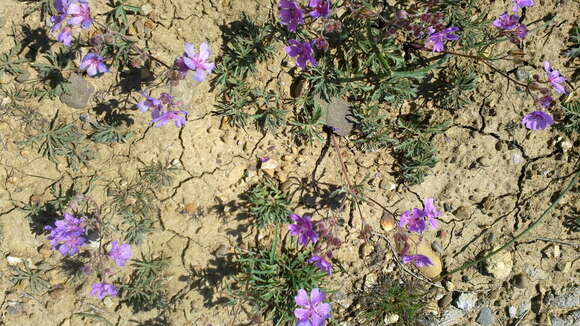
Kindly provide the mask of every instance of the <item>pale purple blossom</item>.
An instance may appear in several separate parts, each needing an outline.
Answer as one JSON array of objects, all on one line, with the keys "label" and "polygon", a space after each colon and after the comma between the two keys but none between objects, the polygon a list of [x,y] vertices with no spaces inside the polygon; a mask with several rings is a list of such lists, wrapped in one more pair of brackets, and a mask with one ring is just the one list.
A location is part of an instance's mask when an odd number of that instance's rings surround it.
[{"label": "pale purple blossom", "polygon": [[91,10],[89,6],[88,0],[73,0],[69,5],[66,11],[67,15],[69,16],[68,23],[73,26],[79,26],[85,29],[89,28],[92,25]]},{"label": "pale purple blossom", "polygon": [[45,230],[50,231],[50,233],[46,238],[51,241],[51,248],[53,251],[56,247],[63,256],[72,256],[79,252],[80,247],[84,246],[86,242],[86,231],[84,225],[83,226],[84,219],[80,218],[76,218],[72,215],[64,212],[64,218],[56,221],[54,226],[45,226]]},{"label": "pale purple blossom", "polygon": [[419,255],[416,255],[402,256],[402,262],[405,264],[412,262],[418,267],[428,266],[430,265],[434,265],[430,259],[426,256],[418,254]]},{"label": "pale purple blossom", "polygon": [[309,6],[314,9],[308,14],[312,17],[315,18],[323,17],[321,18],[327,19],[330,13],[330,1],[320,0],[310,0],[309,5]]},{"label": "pale purple blossom", "polygon": [[89,76],[93,77],[100,73],[105,73],[109,71],[104,61],[103,57],[100,56],[94,53],[87,53],[83,58],[80,66],[80,70],[86,71]]},{"label": "pale purple blossom", "polygon": [[444,46],[446,41],[454,41],[459,39],[459,35],[453,34],[458,31],[459,31],[459,27],[451,27],[447,28],[442,31],[438,32],[432,26],[428,28],[429,33],[428,40],[426,44],[432,47],[432,52],[440,52],[444,51]]},{"label": "pale purple blossom", "polygon": [[426,215],[424,211],[417,208],[412,209],[414,210],[409,210],[404,212],[400,217],[399,226],[402,228],[406,226],[410,232],[414,232],[421,233],[425,231],[426,227],[425,219],[424,218]]},{"label": "pale purple blossom", "polygon": [[518,23],[520,17],[517,15],[510,15],[509,16],[507,12],[502,13],[497,19],[492,22],[492,25],[500,29],[508,31],[512,30],[517,27]]},{"label": "pale purple blossom", "polygon": [[330,318],[331,306],[327,303],[322,303],[325,299],[325,293],[317,288],[313,288],[309,296],[305,289],[300,289],[295,297],[295,302],[298,307],[294,311],[294,315],[297,319],[296,326],[324,326],[326,319]]},{"label": "pale purple blossom", "polygon": [[186,122],[185,116],[189,113],[187,111],[179,110],[165,111],[158,110],[154,110],[152,114],[152,119],[149,124],[155,124],[155,127],[161,127],[167,125],[171,121],[173,121],[176,127],[181,128]]},{"label": "pale purple blossom", "polygon": [[519,10],[524,8],[525,7],[530,7],[534,5],[534,1],[532,0],[514,0],[514,5],[512,9],[513,12],[517,12]]},{"label": "pale purple blossom", "polygon": [[424,212],[432,229],[437,229],[438,225],[438,223],[437,219],[441,214],[437,209],[435,205],[434,206],[434,202],[433,198],[426,198],[424,202]]},{"label": "pale purple blossom", "polygon": [[161,110],[163,109],[163,105],[161,101],[159,99],[149,96],[145,91],[140,94],[146,98],[142,101],[136,104],[137,108],[142,112],[147,112],[149,108],[150,109],[155,110]]},{"label": "pale purple blossom", "polygon": [[318,267],[321,271],[325,272],[329,275],[333,274],[332,273],[332,267],[331,263],[327,261],[324,257],[316,255],[313,255],[306,261],[310,264],[314,263],[316,267]]},{"label": "pale purple blossom", "polygon": [[97,297],[101,300],[105,298],[107,296],[117,296],[117,291],[116,287],[112,284],[108,283],[94,283],[92,287],[90,292],[90,296],[95,296]]},{"label": "pale purple blossom", "polygon": [[185,51],[184,56],[180,59],[183,61],[175,61],[178,66],[184,65],[190,69],[190,70],[195,71],[194,75],[194,79],[198,82],[202,82],[206,79],[206,75],[211,73],[215,67],[215,63],[209,63],[208,60],[211,55],[208,43],[206,41],[200,45],[199,53],[196,53],[195,48],[191,43],[185,43]]},{"label": "pale purple blossom", "polygon": [[518,38],[523,39],[527,36],[528,32],[528,29],[526,25],[520,24],[516,27],[515,34]]},{"label": "pale purple blossom", "polygon": [[296,65],[302,69],[302,70],[306,69],[307,61],[309,61],[315,68],[318,64],[314,56],[314,52],[311,45],[309,41],[301,42],[292,39],[287,42],[291,45],[285,48],[287,54],[291,57],[297,57],[296,61]]},{"label": "pale purple blossom", "polygon": [[303,218],[296,214],[291,214],[290,217],[296,224],[289,224],[288,228],[292,236],[298,236],[298,243],[304,246],[308,246],[309,242],[316,243],[318,238],[318,236],[314,230],[310,217],[305,215]]},{"label": "pale purple blossom", "polygon": [[534,130],[541,130],[545,129],[549,125],[555,124],[553,118],[548,114],[544,112],[540,111],[535,111],[528,114],[523,117],[522,122],[527,129]]},{"label": "pale purple blossom", "polygon": [[63,45],[67,46],[71,46],[72,44],[73,37],[72,32],[72,28],[68,26],[66,26],[60,31],[57,37],[57,41],[61,42]]},{"label": "pale purple blossom", "polygon": [[560,75],[559,71],[551,68],[550,64],[548,61],[544,61],[544,70],[545,70],[547,74],[548,80],[556,91],[557,92],[562,94],[566,94],[565,88],[559,83],[563,83],[566,79]]},{"label": "pale purple blossom", "polygon": [[303,18],[304,14],[302,10],[298,4],[295,0],[280,0],[279,5],[279,13],[282,25],[286,25],[291,32],[296,32],[297,26],[304,23]]},{"label": "pale purple blossom", "polygon": [[109,256],[114,259],[117,265],[121,267],[125,265],[127,261],[131,258],[132,253],[131,252],[131,246],[128,244],[123,244],[119,246],[119,244],[118,240],[116,240],[111,243],[111,249],[109,252]]}]

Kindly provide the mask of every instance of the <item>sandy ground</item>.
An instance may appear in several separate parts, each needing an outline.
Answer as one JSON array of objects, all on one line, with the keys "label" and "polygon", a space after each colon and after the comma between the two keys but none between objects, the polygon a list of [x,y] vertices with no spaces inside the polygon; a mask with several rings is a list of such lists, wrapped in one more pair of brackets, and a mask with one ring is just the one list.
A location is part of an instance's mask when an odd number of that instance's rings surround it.
[{"label": "sandy ground", "polygon": [[[62,162],[55,164],[36,152],[38,148],[18,143],[38,131],[20,119],[0,119],[0,253],[0,325],[105,325],[97,320],[80,316],[76,312],[96,311],[115,325],[234,325],[248,323],[249,315],[222,304],[227,295],[224,290],[232,275],[231,256],[235,247],[252,245],[259,231],[232,206],[220,213],[215,208],[225,203],[240,203],[240,195],[261,179],[261,173],[248,175],[258,158],[266,156],[280,162],[275,176],[283,181],[295,176],[300,178],[311,175],[324,143],[297,147],[284,130],[275,135],[263,136],[251,127],[245,131],[221,125],[219,118],[208,115],[216,103],[215,96],[205,82],[194,89],[189,110],[192,114],[184,128],[148,128],[146,115],[129,110],[135,122],[130,128],[135,136],[128,143],[111,146],[96,143],[97,159],[75,171]],[[459,111],[438,113],[442,119],[450,119],[453,126],[433,139],[439,151],[440,162],[423,184],[411,187],[397,186],[392,173],[393,158],[385,151],[361,155],[343,138],[341,144],[350,174],[357,181],[369,175],[373,198],[396,212],[419,206],[423,198],[433,197],[444,210],[442,232],[430,239],[441,244],[443,265],[450,269],[503,243],[544,210],[573,173],[578,155],[568,147],[578,141],[552,129],[531,133],[517,124],[514,129],[508,125],[532,109],[530,101],[500,76],[484,72],[472,103]],[[165,278],[170,305],[167,309],[135,314],[117,299],[102,302],[88,296],[90,283],[73,283],[55,269],[45,274],[51,285],[64,284],[64,289],[41,295],[31,293],[25,283],[14,287],[6,256],[18,257],[33,264],[58,264],[60,255],[50,251],[44,236],[32,233],[22,206],[32,200],[49,200],[48,187],[56,182],[84,189],[91,176],[96,176],[96,189],[90,194],[98,203],[107,203],[106,186],[113,182],[127,182],[136,176],[140,168],[151,161],[170,162],[180,168],[173,186],[157,193],[159,212],[155,219],[156,230],[134,253],[163,253],[172,259]],[[544,304],[543,299],[547,294],[578,283],[578,236],[563,224],[571,216],[578,216],[580,202],[576,193],[568,196],[542,225],[503,256],[510,269],[502,279],[473,268],[453,277],[455,292],[434,288],[434,298],[465,292],[476,293],[480,305],[492,307],[498,325],[508,325],[508,307],[532,303],[531,309],[521,325],[547,325],[549,317],[565,314],[567,310]],[[271,17],[274,6],[268,2],[249,0],[152,0],[149,17],[151,32],[147,45],[163,62],[170,62],[183,51],[183,43],[208,41],[214,54],[218,56],[222,40],[221,26],[238,19],[243,11],[260,23]],[[579,7],[574,1],[539,1],[543,5],[528,12],[529,22],[554,13],[558,22],[548,37],[542,31],[527,38],[524,60],[540,73],[542,61],[548,60],[560,68],[562,75],[571,75],[575,65],[566,66],[559,55]],[[378,267],[359,255],[359,249],[363,244],[356,233],[362,222],[356,217],[340,231],[345,243],[335,256],[346,270],[332,275],[329,287],[351,295],[365,275],[383,270],[398,278],[402,274],[387,250]],[[2,30],[17,29],[25,23],[35,28],[44,26],[35,12],[23,18],[32,5],[14,0],[3,0],[0,4],[0,17],[6,22]],[[72,109],[58,101],[44,100],[25,104],[48,121],[58,112],[59,120],[78,123],[81,113],[95,116],[96,98],[85,111]],[[299,213],[313,213],[321,217],[333,214],[349,220],[349,209],[338,211],[325,207],[319,193],[310,198],[295,196],[293,202]],[[330,151],[317,169],[322,190],[344,185],[335,153]],[[93,81],[102,102],[119,96],[108,89],[117,81],[110,75]],[[266,80],[277,74],[268,68],[279,66],[284,57],[281,49],[279,54],[258,69],[258,78]],[[380,209],[365,205],[363,211],[367,221],[379,232]],[[288,95],[290,76],[283,70],[280,80],[272,85],[278,91]],[[458,319],[469,325],[473,324],[479,310],[475,309]],[[500,14],[509,1],[492,1],[492,14]],[[13,37],[2,37],[0,48],[3,53],[13,45]],[[103,3],[93,0],[94,13],[100,14],[108,10]],[[513,286],[514,275],[524,275],[527,282],[521,287]],[[518,64],[506,60],[498,65],[508,71]],[[335,316],[340,322],[350,317],[339,313],[345,309],[337,307]],[[448,307],[437,307],[435,319]],[[12,83],[11,77],[4,75],[1,83]],[[128,96],[136,103],[138,92]],[[377,248],[385,245],[378,240]]]}]

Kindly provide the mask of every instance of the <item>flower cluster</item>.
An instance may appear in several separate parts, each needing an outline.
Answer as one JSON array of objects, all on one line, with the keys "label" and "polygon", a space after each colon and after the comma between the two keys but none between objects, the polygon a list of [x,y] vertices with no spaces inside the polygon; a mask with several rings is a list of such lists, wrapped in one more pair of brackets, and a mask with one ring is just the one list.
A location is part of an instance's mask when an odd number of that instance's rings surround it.
[{"label": "flower cluster", "polygon": [[[399,226],[403,231],[406,226],[409,232],[413,232],[422,235],[426,230],[428,224],[431,229],[438,229],[438,222],[437,218],[442,214],[437,209],[432,198],[426,198],[423,204],[423,209],[416,208],[406,211],[402,214],[399,222]],[[410,237],[400,232],[395,238],[404,245],[401,252],[402,258],[402,263],[407,264],[413,262],[418,267],[428,266],[433,264],[428,257],[420,254],[409,255],[410,245]]]},{"label": "flower cluster", "polygon": [[324,325],[326,320],[330,317],[331,308],[330,304],[324,302],[326,294],[318,288],[313,288],[310,294],[304,289],[300,289],[295,297],[295,302],[298,307],[294,311],[294,315],[297,319],[296,326],[320,326]]},{"label": "flower cluster", "polygon": [[[521,122],[527,129],[534,130],[542,130],[555,123],[550,114],[542,111],[534,111],[529,113],[523,117]],[[560,74],[558,70],[552,68],[549,62],[545,61],[543,65],[547,77],[547,81],[557,93],[563,94],[567,93],[563,85],[561,85],[566,79],[562,76]],[[543,96],[537,100],[539,106],[545,109],[549,109],[552,105],[554,100],[550,89],[545,87],[541,87],[540,85],[547,82],[541,82],[538,76],[533,77],[537,80],[531,84],[531,89],[539,91],[539,93]]]},{"label": "flower cluster", "polygon": [[174,69],[177,71],[179,79],[184,79],[189,70],[194,71],[194,79],[198,82],[203,82],[208,74],[211,74],[213,69],[215,68],[215,63],[209,63],[208,61],[211,54],[208,43],[205,42],[200,45],[199,53],[196,53],[195,48],[192,44],[188,43],[185,44],[185,51],[183,56],[176,59],[174,65]]},{"label": "flower cluster", "polygon": [[[51,250],[57,250],[64,256],[73,256],[79,252],[80,248],[84,246],[87,242],[87,222],[84,218],[77,218],[73,215],[65,212],[63,219],[57,220],[53,226],[45,226],[45,230],[50,232],[46,239],[51,241]],[[130,244],[120,244],[118,240],[111,242],[111,247],[107,256],[114,260],[117,266],[123,267],[132,256]],[[90,295],[102,299],[107,296],[117,296],[117,290],[112,283],[94,283],[90,291]],[[105,260],[99,259],[94,262],[100,275],[105,276],[111,273],[111,269],[100,266]],[[84,268],[85,272],[89,273],[92,268]],[[102,255],[100,251],[97,255]]]},{"label": "flower cluster", "polygon": [[[329,261],[332,257],[331,247],[336,246],[335,242],[341,243],[338,239],[333,238],[325,227],[323,223],[317,223],[320,235],[315,230],[315,226],[312,222],[310,216],[301,217],[295,213],[289,216],[294,222],[294,224],[289,224],[288,229],[291,236],[298,236],[298,243],[303,246],[307,246],[311,242],[318,245],[315,246],[314,253],[306,262],[310,264],[314,264],[322,271],[330,275],[332,274],[332,266]],[[322,250],[320,245],[317,242],[321,236],[325,241],[327,246],[326,250]]]},{"label": "flower cluster", "polygon": [[517,15],[510,15],[506,12],[502,13],[497,19],[492,22],[492,25],[502,30],[512,36],[512,40],[523,39],[527,36],[528,32],[527,26],[519,23],[520,17]]},{"label": "flower cluster", "polygon": [[438,226],[438,222],[437,219],[440,215],[435,206],[432,198],[427,198],[424,202],[424,209],[413,208],[413,210],[405,211],[401,216],[399,224],[400,227],[403,228],[407,225],[409,231],[412,232],[423,233],[426,229],[426,225],[428,221],[431,228],[435,230]]},{"label": "flower cluster", "polygon": [[161,127],[172,121],[173,121],[176,127],[181,128],[186,122],[185,116],[189,113],[187,111],[179,110],[175,110],[176,104],[173,96],[167,93],[161,93],[160,98],[158,99],[151,96],[145,92],[140,93],[146,98],[135,106],[142,112],[147,112],[150,108],[152,119],[149,124],[155,124],[155,127]]},{"label": "flower cluster", "polygon": [[458,31],[459,31],[459,27],[449,27],[442,30],[438,32],[434,27],[428,27],[429,34],[427,38],[426,46],[432,48],[432,52],[444,52],[444,46],[446,41],[454,41],[459,39],[459,35],[453,34]]},{"label": "flower cluster", "polygon": [[[287,54],[291,57],[297,57],[296,65],[303,70],[306,69],[308,61],[315,67],[318,65],[314,55],[313,47],[323,50],[327,50],[329,45],[327,40],[322,36],[312,41],[301,41],[294,39],[289,39],[289,46],[285,48]],[[280,0],[279,5],[279,15],[281,24],[287,26],[288,30],[292,32],[297,32],[298,25],[304,25],[304,12],[296,0]],[[315,19],[319,18],[328,19],[330,15],[330,0],[310,0],[309,5],[310,9],[309,16]]]},{"label": "flower cluster", "polygon": [[86,231],[84,223],[84,218],[76,218],[72,215],[64,212],[64,218],[56,221],[54,226],[45,226],[45,230],[50,231],[50,233],[46,238],[51,241],[51,250],[57,249],[64,256],[73,256],[78,252],[80,248],[86,244]]},{"label": "flower cluster", "polygon": [[54,0],[54,6],[58,13],[59,14],[50,18],[52,24],[51,31],[54,32],[59,32],[57,40],[67,46],[71,46],[73,38],[73,27],[80,27],[87,30],[92,24],[91,11],[88,0]]},{"label": "flower cluster", "polygon": [[[109,251],[108,256],[114,260],[118,267],[123,267],[132,256],[131,247],[129,244],[123,244],[119,245],[119,240],[114,240],[111,244],[111,248]],[[101,300],[108,296],[117,296],[118,292],[116,287],[112,283],[98,282],[93,284],[90,292],[90,296],[95,296]]]}]

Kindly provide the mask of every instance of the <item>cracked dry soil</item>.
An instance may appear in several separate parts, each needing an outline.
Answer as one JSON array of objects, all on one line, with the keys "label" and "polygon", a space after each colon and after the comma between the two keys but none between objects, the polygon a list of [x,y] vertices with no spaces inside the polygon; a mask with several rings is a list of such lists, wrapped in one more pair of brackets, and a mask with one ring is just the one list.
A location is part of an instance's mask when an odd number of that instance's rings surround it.
[{"label": "cracked dry soil", "polygon": [[[191,96],[189,122],[181,129],[148,127],[145,115],[129,110],[134,123],[130,128],[135,136],[126,144],[95,145],[96,159],[74,171],[63,160],[55,164],[38,153],[36,147],[19,143],[38,132],[34,119],[50,121],[53,117],[85,127],[79,120],[80,114],[94,115],[97,104],[117,99],[135,104],[139,96],[136,91],[117,95],[115,77],[110,75],[92,81],[98,92],[86,110],[73,110],[57,100],[25,104],[31,109],[14,119],[0,119],[0,253],[0,325],[101,325],[100,321],[81,317],[78,312],[94,310],[116,325],[202,325],[239,325],[249,322],[252,316],[223,304],[227,298],[226,286],[236,272],[231,260],[235,247],[247,248],[271,235],[265,230],[256,230],[243,212],[240,195],[261,179],[261,170],[254,174],[257,157],[271,157],[280,163],[274,176],[293,189],[292,204],[298,212],[320,217],[335,216],[346,221],[337,234],[345,242],[335,255],[342,268],[332,276],[329,288],[341,291],[345,298],[352,297],[365,275],[382,272],[394,279],[409,279],[397,266],[384,241],[373,240],[373,256],[361,256],[359,248],[364,245],[358,234],[362,222],[347,203],[330,204],[323,195],[345,185],[334,150],[324,151],[324,142],[297,147],[286,130],[264,136],[250,128],[244,131],[222,125],[219,119],[210,115],[216,100],[207,83],[198,85]],[[442,262],[447,271],[505,242],[545,209],[578,167],[578,141],[553,130],[531,133],[518,125],[524,107],[530,107],[529,100],[505,79],[486,70],[472,103],[458,112],[437,111],[439,120],[449,119],[453,124],[445,133],[432,138],[439,151],[440,162],[423,184],[410,187],[397,185],[392,173],[394,160],[387,151],[362,154],[343,137],[339,143],[351,178],[360,181],[366,177],[374,199],[398,213],[421,204],[423,198],[433,197],[443,211],[442,230],[428,239],[442,247]],[[109,203],[106,188],[110,183],[127,184],[150,162],[167,162],[180,169],[172,186],[155,194],[158,204],[154,231],[133,254],[162,253],[172,259],[166,275],[168,308],[135,314],[117,300],[99,301],[88,296],[89,284],[74,285],[55,269],[45,273],[48,282],[61,288],[43,295],[32,294],[24,284],[13,285],[7,256],[18,257],[33,264],[56,265],[61,257],[50,251],[45,236],[32,233],[23,208],[27,203],[51,200],[50,187],[56,183],[85,189],[92,181],[96,185],[90,196],[100,203]],[[578,284],[578,235],[565,226],[569,218],[578,218],[580,203],[576,188],[538,229],[510,249],[511,270],[502,279],[472,267],[446,281],[445,287],[432,287],[430,302],[465,292],[477,293],[478,305],[491,306],[497,325],[508,325],[515,320],[508,315],[509,306],[530,306],[520,325],[549,325],[550,317],[564,315],[570,310],[543,304],[546,294]],[[207,39],[216,57],[222,42],[220,27],[238,19],[244,12],[260,23],[275,16],[275,1],[239,0],[151,0],[153,11],[145,20],[151,31],[140,40],[165,63],[181,53],[184,40],[196,44]],[[544,1],[542,9],[527,12],[531,21],[553,12],[561,22],[546,39],[540,34],[531,34],[523,61],[534,68],[545,59],[558,65],[564,77],[571,75],[574,67],[564,66],[559,53],[579,7],[574,1]],[[269,81],[265,85],[288,97],[292,77],[280,67],[287,59],[279,46],[278,55],[259,67],[257,80]],[[29,4],[13,0],[0,2],[0,13],[7,21],[6,26],[43,26],[37,14],[27,15]],[[381,232],[379,222],[383,212],[376,206],[363,205],[363,215],[376,232]],[[337,299],[333,315],[340,321],[348,321],[354,309]],[[479,309],[463,313],[449,325],[474,325]],[[427,319],[439,320],[449,308],[446,304],[435,305]],[[14,44],[12,36],[0,39],[2,53]],[[95,13],[106,12],[105,3],[92,1]],[[499,14],[506,4],[492,2],[492,12]],[[302,188],[300,183],[309,185],[313,174],[318,189]],[[511,70],[515,63],[506,61],[500,69]],[[404,106],[400,113],[407,113],[412,109]]]}]

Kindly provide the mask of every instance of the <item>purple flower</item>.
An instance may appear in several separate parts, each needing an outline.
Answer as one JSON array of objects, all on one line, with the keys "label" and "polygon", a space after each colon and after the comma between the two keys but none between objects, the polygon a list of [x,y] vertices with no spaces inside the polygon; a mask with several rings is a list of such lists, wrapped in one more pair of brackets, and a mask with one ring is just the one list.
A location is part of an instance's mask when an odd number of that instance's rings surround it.
[{"label": "purple flower", "polygon": [[66,26],[60,31],[57,37],[57,41],[58,41],[64,44],[63,45],[67,46],[71,46],[73,38],[72,35],[72,28],[71,28],[68,26]]},{"label": "purple flower", "polygon": [[90,296],[95,296],[99,298],[101,300],[105,298],[107,296],[117,296],[117,291],[116,287],[112,284],[108,283],[95,283],[92,287],[90,292]]},{"label": "purple flower", "polygon": [[89,76],[93,77],[99,73],[105,73],[109,71],[106,65],[105,65],[103,57],[100,56],[94,53],[87,53],[83,58],[80,66],[80,70],[86,71]]},{"label": "purple flower", "polygon": [[550,63],[548,61],[544,61],[544,69],[546,72],[548,77],[548,81],[551,83],[556,92],[563,94],[567,94],[564,88],[560,83],[562,83],[566,80],[564,77],[560,76],[560,74],[557,70],[553,69],[550,67]]},{"label": "purple flower", "polygon": [[534,1],[532,0],[514,0],[514,5],[512,9],[512,11],[516,12],[520,9],[522,9],[525,7],[530,7],[534,5]]},{"label": "purple flower", "polygon": [[323,17],[321,18],[327,19],[329,15],[330,11],[330,1],[320,0],[310,0],[309,5],[314,10],[309,13],[310,17],[316,18]]},{"label": "purple flower", "polygon": [[415,208],[411,211],[406,211],[402,214],[398,225],[402,228],[406,226],[410,232],[415,232],[420,233],[424,232],[426,228],[426,224],[424,218],[426,215],[424,211],[417,208]]},{"label": "purple flower", "polygon": [[305,215],[303,218],[296,214],[293,214],[289,216],[296,224],[289,224],[288,228],[292,236],[298,236],[298,243],[304,246],[308,246],[309,242],[316,243],[318,236],[314,230],[311,222],[310,217]]},{"label": "purple flower", "polygon": [[117,265],[121,267],[125,265],[127,261],[131,258],[131,246],[128,244],[123,244],[119,246],[118,243],[120,243],[116,240],[112,242],[112,246],[110,251],[109,252],[109,256],[114,259]]},{"label": "purple flower", "polygon": [[409,256],[404,256],[402,257],[402,261],[405,265],[411,262],[414,262],[417,267],[421,267],[426,266],[433,265],[432,261],[426,256],[422,255],[413,255]]},{"label": "purple flower", "polygon": [[146,94],[148,93],[143,92],[140,94],[146,98],[146,99],[136,104],[137,108],[142,112],[147,112],[150,107],[153,110],[163,110],[163,106],[162,102],[158,99],[150,96]]},{"label": "purple flower", "polygon": [[444,46],[445,42],[449,40],[451,41],[458,40],[459,36],[452,33],[458,32],[459,28],[457,27],[451,27],[447,28],[442,31],[438,32],[432,27],[429,27],[428,31],[429,31],[428,41],[427,44],[431,46],[433,52],[440,52],[444,51]]},{"label": "purple flower", "polygon": [[290,46],[286,47],[285,49],[287,53],[290,57],[298,57],[296,61],[297,66],[301,68],[302,70],[306,69],[306,61],[308,60],[315,67],[317,66],[317,62],[314,57],[314,53],[311,44],[307,41],[302,43],[296,40],[289,40]]},{"label": "purple flower", "polygon": [[182,127],[186,122],[185,117],[179,115],[181,114],[186,115],[189,113],[186,111],[167,111],[165,112],[161,110],[154,110],[152,114],[152,119],[149,124],[155,124],[155,127],[161,127],[166,125],[169,121],[173,121],[176,127]]},{"label": "purple flower", "polygon": [[437,209],[434,204],[434,202],[433,198],[426,198],[424,202],[424,212],[432,229],[436,229],[438,227],[438,223],[437,219],[441,214]]},{"label": "purple flower", "polygon": [[527,128],[531,130],[541,130],[545,129],[549,125],[555,124],[553,118],[548,114],[544,112],[540,111],[534,111],[524,116],[522,120],[522,124]]},{"label": "purple flower", "polygon": [[295,302],[298,307],[294,311],[294,315],[297,319],[296,326],[320,326],[324,325],[326,319],[330,317],[331,308],[330,304],[323,303],[326,294],[317,288],[313,288],[309,296],[305,289],[300,289],[295,297]]},{"label": "purple flower", "polygon": [[547,108],[551,107],[553,100],[554,99],[550,96],[549,95],[542,97],[539,101],[539,103],[542,107]]},{"label": "purple flower", "polygon": [[526,25],[520,24],[516,27],[515,34],[518,38],[523,39],[527,36],[528,32],[528,29]]},{"label": "purple flower", "polygon": [[323,257],[315,255],[311,257],[306,261],[310,264],[314,263],[321,271],[325,272],[329,275],[333,274],[332,273],[332,267],[331,263],[326,260]]},{"label": "purple flower", "polygon": [[[184,65],[188,67],[191,70],[195,71],[194,79],[199,82],[203,82],[205,79],[207,74],[211,74],[211,73],[215,66],[215,63],[208,63],[207,61],[211,54],[207,41],[200,45],[200,53],[196,55],[195,48],[192,44],[188,43],[185,44],[185,50],[184,57],[181,59]],[[178,64],[178,68],[181,62],[175,62]]]},{"label": "purple flower", "polygon": [[45,230],[50,231],[50,233],[46,238],[51,241],[51,249],[53,250],[58,247],[58,251],[64,256],[73,256],[78,252],[80,247],[84,246],[86,242],[85,235],[85,229],[83,225],[84,219],[75,218],[72,214],[64,213],[64,218],[56,221],[54,226],[45,226]]},{"label": "purple flower", "polygon": [[279,13],[282,25],[287,25],[289,31],[296,32],[297,26],[300,24],[304,24],[303,16],[304,14],[297,2],[294,0],[280,0],[279,7]]},{"label": "purple flower", "polygon": [[498,28],[508,31],[514,29],[517,25],[520,17],[516,15],[510,15],[509,16],[507,12],[504,12],[504,13],[500,15],[498,19],[494,20],[492,23],[492,25]]},{"label": "purple flower", "polygon": [[68,24],[75,26],[80,26],[84,29],[88,28],[92,25],[91,10],[88,3],[88,0],[75,0],[70,3],[66,12],[70,17],[68,20]]}]

